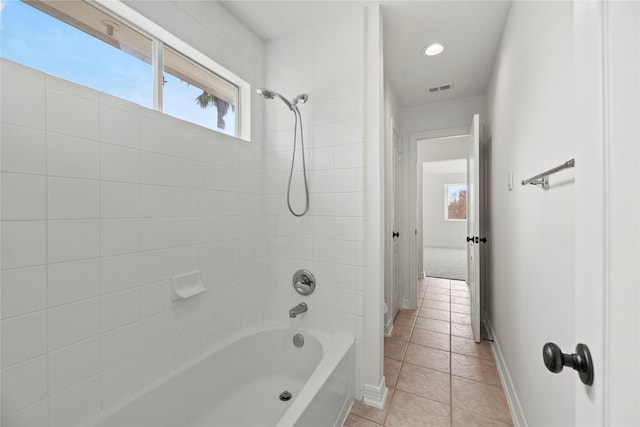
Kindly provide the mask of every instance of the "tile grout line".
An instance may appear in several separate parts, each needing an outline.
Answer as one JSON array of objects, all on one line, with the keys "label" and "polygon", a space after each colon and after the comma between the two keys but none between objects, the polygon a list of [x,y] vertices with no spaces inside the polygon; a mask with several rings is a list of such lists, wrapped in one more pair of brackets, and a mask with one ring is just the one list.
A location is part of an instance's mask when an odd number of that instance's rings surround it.
[{"label": "tile grout line", "polygon": [[[449,402],[449,415],[450,421],[449,425],[453,427],[453,390],[452,381],[454,376],[477,383],[492,386],[491,384],[476,380],[471,379],[461,376],[454,375],[452,371],[452,358],[453,353],[451,348],[453,336],[451,333],[451,305],[452,292],[451,281],[449,281],[449,345],[449,379],[450,383]],[[422,302],[427,299],[426,294],[427,286],[425,286],[425,291],[418,305],[418,309],[414,315],[410,332],[405,349],[400,361],[400,368],[398,374],[399,375],[405,364],[414,365],[405,361],[408,348],[416,328],[417,318],[422,308]],[[389,402],[389,406],[382,422],[383,426],[387,422],[390,412],[390,408],[396,396],[396,391],[398,390],[397,385],[394,388],[394,395]],[[403,392],[424,399],[439,403],[443,403],[438,401],[413,393],[407,391],[401,390]],[[487,417],[487,415],[478,414],[473,411],[467,411],[471,413],[501,422],[507,421],[493,417]],[[364,417],[359,417],[378,425],[377,422]],[[466,323],[460,323],[456,322],[457,324],[466,325]],[[434,347],[424,346],[423,347],[432,348]],[[415,345],[421,346],[420,343]]]}]

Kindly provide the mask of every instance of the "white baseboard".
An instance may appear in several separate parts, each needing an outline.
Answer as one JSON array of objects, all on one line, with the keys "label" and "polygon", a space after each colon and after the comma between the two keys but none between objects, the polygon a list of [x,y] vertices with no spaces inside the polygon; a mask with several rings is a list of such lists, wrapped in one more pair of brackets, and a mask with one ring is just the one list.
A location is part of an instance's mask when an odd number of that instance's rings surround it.
[{"label": "white baseboard", "polygon": [[424,245],[424,248],[439,249],[466,249],[467,247],[466,245],[462,245],[440,244],[435,244],[433,245]]},{"label": "white baseboard", "polygon": [[413,307],[409,298],[404,298],[403,296],[402,301],[402,308],[405,309],[414,309],[418,307],[416,306],[418,305],[414,304]]},{"label": "white baseboard", "polygon": [[386,337],[390,337],[393,330],[394,324],[393,319],[389,319],[386,323],[385,321],[384,330],[384,336]]},{"label": "white baseboard", "polygon": [[388,389],[386,386],[386,381],[384,376],[383,376],[379,385],[364,384],[363,403],[381,409],[383,409],[387,397]]},{"label": "white baseboard", "polygon": [[499,342],[494,332],[491,322],[485,314],[485,327],[489,336],[493,341],[492,349],[496,360],[498,371],[505,394],[512,418],[515,427],[528,427],[526,419],[508,370],[500,348]]}]

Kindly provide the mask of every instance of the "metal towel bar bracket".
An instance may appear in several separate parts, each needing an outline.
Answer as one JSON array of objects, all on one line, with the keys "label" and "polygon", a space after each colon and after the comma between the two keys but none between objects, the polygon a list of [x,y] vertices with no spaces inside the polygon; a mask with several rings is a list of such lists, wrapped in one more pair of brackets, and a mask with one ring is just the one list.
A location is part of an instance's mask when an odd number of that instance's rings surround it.
[{"label": "metal towel bar bracket", "polygon": [[575,159],[572,159],[556,167],[534,176],[528,179],[520,181],[523,186],[529,184],[538,186],[546,190],[549,189],[549,180],[548,176],[564,169],[571,168],[575,167]]}]

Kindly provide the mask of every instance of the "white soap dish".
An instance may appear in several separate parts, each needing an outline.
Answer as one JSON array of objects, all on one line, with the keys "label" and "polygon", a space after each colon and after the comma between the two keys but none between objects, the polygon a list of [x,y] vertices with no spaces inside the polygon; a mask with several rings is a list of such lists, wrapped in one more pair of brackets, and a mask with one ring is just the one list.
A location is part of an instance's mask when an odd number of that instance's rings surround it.
[{"label": "white soap dish", "polygon": [[203,293],[207,290],[202,283],[202,277],[200,271],[192,272],[172,277],[172,301],[183,300]]}]

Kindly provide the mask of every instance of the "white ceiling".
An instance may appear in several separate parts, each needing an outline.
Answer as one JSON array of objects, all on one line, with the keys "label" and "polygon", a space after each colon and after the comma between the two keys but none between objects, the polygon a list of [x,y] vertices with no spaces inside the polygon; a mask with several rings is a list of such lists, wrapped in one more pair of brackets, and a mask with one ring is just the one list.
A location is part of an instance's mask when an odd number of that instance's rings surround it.
[{"label": "white ceiling", "polygon": [[265,40],[274,39],[309,25],[329,19],[342,13],[366,6],[367,1],[303,0],[230,0],[221,2],[225,8]]},{"label": "white ceiling", "polygon": [[[385,75],[398,96],[401,106],[412,106],[484,93],[488,82],[510,5],[510,0],[485,1],[481,0],[459,1],[454,0],[434,1],[387,1],[382,2],[384,46]],[[364,1],[256,1],[235,0],[222,2],[227,9],[266,40],[278,37],[305,26],[366,5]],[[434,41],[442,42],[446,48],[445,52],[435,57],[426,57],[421,52],[424,47]],[[430,95],[427,88],[453,83],[454,89]]]},{"label": "white ceiling", "polygon": [[[485,93],[511,2],[507,1],[450,1],[425,1],[391,2],[383,4],[385,75],[398,96],[402,106],[411,106]],[[421,53],[422,49],[432,42],[439,42],[445,45],[445,51],[437,57],[427,57]],[[455,86],[451,91],[430,94],[426,89],[451,83]]]}]

